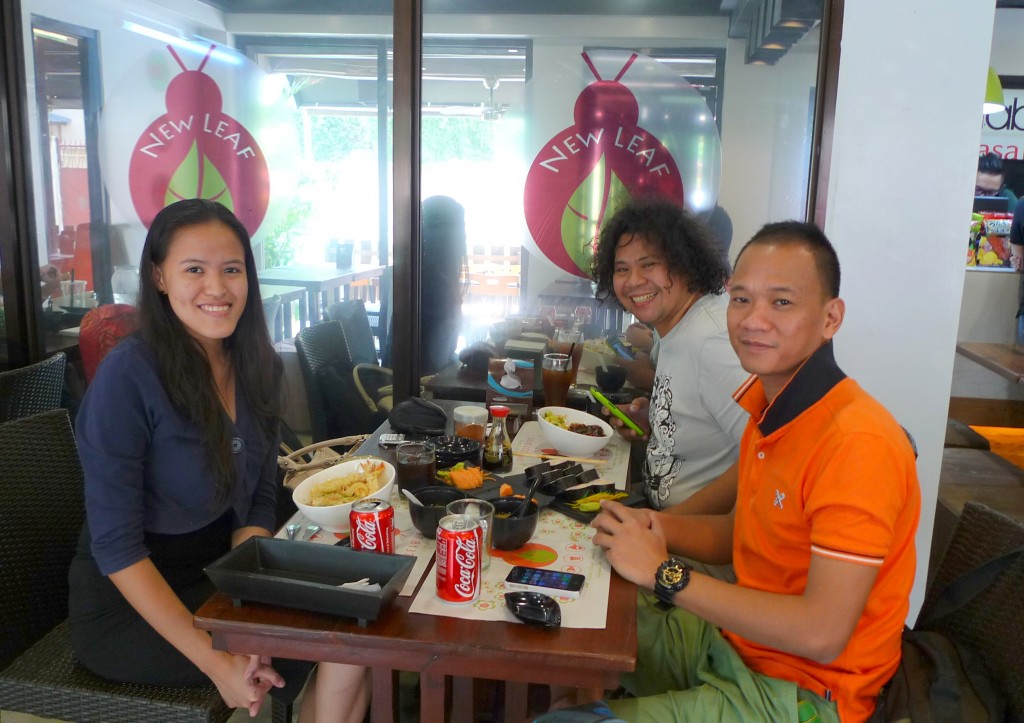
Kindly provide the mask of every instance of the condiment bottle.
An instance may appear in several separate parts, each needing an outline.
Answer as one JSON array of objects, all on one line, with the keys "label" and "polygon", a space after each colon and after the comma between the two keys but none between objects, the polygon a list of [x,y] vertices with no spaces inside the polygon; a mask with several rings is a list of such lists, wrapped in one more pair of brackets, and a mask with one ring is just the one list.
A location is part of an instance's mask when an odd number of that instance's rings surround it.
[{"label": "condiment bottle", "polygon": [[492,420],[491,429],[484,445],[483,466],[485,470],[498,472],[511,470],[513,462],[513,457],[510,438],[507,430],[506,419],[510,411],[508,407],[496,405],[489,408],[493,419]]},{"label": "condiment bottle", "polygon": [[488,416],[487,410],[481,407],[471,406],[460,406],[453,409],[454,431],[455,436],[463,437],[476,440],[483,445],[487,439],[485,433]]}]

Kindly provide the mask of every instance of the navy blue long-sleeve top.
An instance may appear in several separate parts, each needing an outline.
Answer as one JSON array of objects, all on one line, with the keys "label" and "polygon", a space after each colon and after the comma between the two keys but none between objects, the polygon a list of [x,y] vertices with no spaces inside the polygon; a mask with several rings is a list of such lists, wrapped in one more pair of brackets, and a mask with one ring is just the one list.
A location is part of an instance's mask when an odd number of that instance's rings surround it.
[{"label": "navy blue long-sleeve top", "polygon": [[76,421],[76,436],[85,477],[85,501],[93,555],[102,574],[110,575],[149,556],[143,533],[183,534],[203,528],[231,510],[235,529],[250,525],[272,530],[275,525],[277,444],[265,438],[240,388],[236,387],[236,419],[232,431],[236,483],[231,497],[223,504],[215,504],[215,480],[207,461],[207,453],[199,430],[171,401],[160,380],[154,355],[147,343],[132,336],[113,349],[102,362],[82,402]]}]

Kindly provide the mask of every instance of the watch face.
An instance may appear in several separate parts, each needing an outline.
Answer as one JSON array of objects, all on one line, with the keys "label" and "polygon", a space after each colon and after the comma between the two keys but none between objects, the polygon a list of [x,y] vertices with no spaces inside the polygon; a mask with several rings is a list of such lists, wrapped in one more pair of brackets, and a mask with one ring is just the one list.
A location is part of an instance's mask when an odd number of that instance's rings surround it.
[{"label": "watch face", "polygon": [[663,567],[660,571],[660,582],[667,587],[672,587],[681,581],[685,572],[685,567],[679,563],[674,563]]}]

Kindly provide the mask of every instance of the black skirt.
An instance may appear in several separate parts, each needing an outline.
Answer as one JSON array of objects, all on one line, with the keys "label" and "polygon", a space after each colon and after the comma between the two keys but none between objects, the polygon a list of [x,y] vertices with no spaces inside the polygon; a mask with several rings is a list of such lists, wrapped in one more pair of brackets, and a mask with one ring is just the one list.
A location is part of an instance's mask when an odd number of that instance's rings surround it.
[{"label": "black skirt", "polygon": [[[125,599],[109,578],[101,574],[90,550],[91,539],[87,525],[83,525],[76,553],[69,571],[69,618],[73,648],[80,663],[101,676],[121,682],[177,686],[194,686],[206,684],[209,680],[198,668],[157,633]],[[210,525],[192,533],[173,535],[146,533],[145,538],[152,562],[186,607],[194,613],[216,590],[203,571],[204,567],[227,552],[231,544],[231,518],[229,512]]]},{"label": "black skirt", "polygon": [[[76,657],[82,665],[101,676],[120,682],[180,687],[207,685],[210,679],[151,627],[125,599],[109,578],[101,574],[90,550],[91,539],[87,525],[83,525],[76,553],[69,571],[70,594],[69,615],[72,642]],[[194,613],[216,589],[204,573],[204,568],[230,550],[232,529],[230,512],[208,526],[195,532],[179,535],[146,533],[145,538],[152,562],[187,608]],[[314,664],[304,661],[274,660],[274,666],[287,682],[287,688],[270,690],[274,697],[290,702],[302,687]]]}]

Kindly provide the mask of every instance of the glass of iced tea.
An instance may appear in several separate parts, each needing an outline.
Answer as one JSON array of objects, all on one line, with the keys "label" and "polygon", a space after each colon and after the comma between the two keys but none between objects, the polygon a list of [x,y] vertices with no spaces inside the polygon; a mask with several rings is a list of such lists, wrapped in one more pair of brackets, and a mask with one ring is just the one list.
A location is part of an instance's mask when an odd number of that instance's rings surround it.
[{"label": "glass of iced tea", "polygon": [[395,450],[396,464],[396,475],[399,488],[414,491],[420,487],[436,484],[436,458],[434,449],[422,442],[406,442],[399,445]]},{"label": "glass of iced tea", "polygon": [[553,343],[553,351],[562,354],[571,355],[572,362],[571,375],[571,384],[575,385],[578,371],[582,357],[583,349],[583,332],[577,328],[565,328],[557,331]]},{"label": "glass of iced tea", "polygon": [[573,373],[572,358],[568,354],[558,353],[550,353],[544,355],[542,363],[542,376],[545,406],[565,406]]}]

